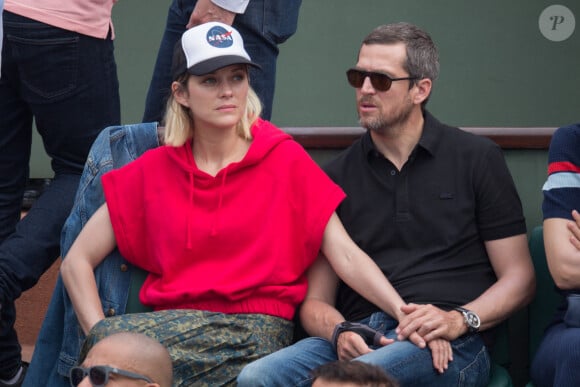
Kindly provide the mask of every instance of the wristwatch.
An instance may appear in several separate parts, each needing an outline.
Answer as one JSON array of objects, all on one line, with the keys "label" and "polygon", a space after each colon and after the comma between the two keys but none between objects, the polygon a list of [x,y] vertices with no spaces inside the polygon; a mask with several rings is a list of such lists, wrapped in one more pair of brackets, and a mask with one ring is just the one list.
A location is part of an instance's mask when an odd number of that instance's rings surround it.
[{"label": "wristwatch", "polygon": [[467,326],[470,333],[478,332],[481,324],[481,321],[478,315],[474,312],[470,310],[458,306],[453,308],[464,316],[464,321]]}]

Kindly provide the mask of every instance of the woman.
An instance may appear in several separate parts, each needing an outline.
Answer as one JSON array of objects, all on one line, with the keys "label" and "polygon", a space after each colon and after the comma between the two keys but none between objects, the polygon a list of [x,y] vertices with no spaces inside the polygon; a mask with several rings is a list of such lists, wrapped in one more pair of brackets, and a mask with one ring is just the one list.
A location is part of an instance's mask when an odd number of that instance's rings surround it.
[{"label": "woman", "polygon": [[[61,267],[62,277],[89,345],[105,335],[124,330],[144,332],[164,343],[173,357],[175,385],[222,385],[232,383],[243,366],[249,362],[290,344],[293,328],[291,321],[307,290],[306,271],[321,250],[338,274],[350,286],[394,316],[400,316],[403,302],[378,268],[351,240],[334,211],[345,195],[291,137],[260,117],[260,104],[248,81],[248,66],[255,66],[244,49],[240,34],[228,25],[212,22],[193,28],[184,33],[174,58],[172,92],[166,117],[165,146],[151,150],[127,166],[106,174],[102,181],[106,202],[89,220],[67,254]],[[97,292],[93,270],[115,246],[130,262],[150,272],[140,292],[141,303],[151,306],[156,312],[105,318]]]}]

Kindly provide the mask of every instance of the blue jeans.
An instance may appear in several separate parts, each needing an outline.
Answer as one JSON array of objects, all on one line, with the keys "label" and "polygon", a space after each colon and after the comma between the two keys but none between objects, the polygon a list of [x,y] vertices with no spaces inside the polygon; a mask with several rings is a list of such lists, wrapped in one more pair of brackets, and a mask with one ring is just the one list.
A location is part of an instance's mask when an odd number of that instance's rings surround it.
[{"label": "blue jeans", "polygon": [[[14,328],[15,313],[13,300],[36,283],[39,278],[60,254],[59,246],[61,229],[71,209],[80,176],[91,144],[102,128],[120,122],[120,107],[116,69],[112,41],[92,38],[45,24],[4,10],[3,17],[3,47],[0,86],[0,301],[2,308],[0,323],[0,376],[20,365],[20,348]],[[45,149],[51,160],[54,179],[23,220],[19,222],[23,194],[29,173],[33,120],[42,138]]]},{"label": "blue jeans", "polygon": [[[490,366],[490,359],[484,343],[478,335],[462,336],[452,342],[454,360],[444,374],[440,375],[433,368],[430,349],[421,349],[408,341],[398,341],[385,347],[377,348],[372,352],[355,359],[361,361],[378,365],[399,381],[401,386],[486,386],[489,380]],[[312,382],[310,371],[320,365],[337,360],[337,355],[330,342],[324,339],[312,337],[300,341],[295,344],[249,364],[243,369],[238,378],[238,387],[255,386],[310,386]],[[378,312],[360,322],[379,330],[391,339],[396,337],[394,331],[398,322],[382,312]]]},{"label": "blue jeans", "polygon": [[[271,116],[276,76],[276,62],[279,51],[278,46],[295,33],[301,0],[251,0],[244,14],[236,15],[233,25],[243,37],[245,47],[253,61],[260,65],[261,69],[250,68],[250,79],[251,85],[261,99],[263,106],[262,118],[269,120]],[[162,121],[165,109],[165,105],[170,93],[171,77],[170,71],[174,47],[185,30],[191,14],[195,6],[196,0],[173,0],[169,10],[164,34],[162,39],[147,96],[143,122]]]}]

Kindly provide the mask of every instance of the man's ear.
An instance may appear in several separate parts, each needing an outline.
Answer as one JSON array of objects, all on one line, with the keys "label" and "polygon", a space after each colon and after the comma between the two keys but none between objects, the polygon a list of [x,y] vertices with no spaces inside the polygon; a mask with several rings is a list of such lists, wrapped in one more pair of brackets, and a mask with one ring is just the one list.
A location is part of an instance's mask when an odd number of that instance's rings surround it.
[{"label": "man's ear", "polygon": [[174,81],[171,85],[172,94],[174,98],[177,102],[185,107],[189,107],[188,102],[188,98],[187,100],[188,95],[186,87],[182,83]]},{"label": "man's ear", "polygon": [[416,90],[413,96],[413,102],[418,105],[422,104],[429,96],[432,88],[432,80],[428,78],[424,78],[416,81],[414,89]]}]

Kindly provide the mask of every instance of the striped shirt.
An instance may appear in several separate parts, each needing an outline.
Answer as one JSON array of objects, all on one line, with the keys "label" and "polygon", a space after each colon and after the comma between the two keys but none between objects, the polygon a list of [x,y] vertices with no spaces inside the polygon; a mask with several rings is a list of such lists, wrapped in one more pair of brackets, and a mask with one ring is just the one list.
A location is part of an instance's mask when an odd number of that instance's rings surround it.
[{"label": "striped shirt", "polygon": [[544,219],[551,218],[559,218],[572,219],[571,211],[574,209],[580,210],[580,123],[560,128],[555,132],[552,138],[549,150],[548,163],[548,177],[542,189],[544,197],[542,208]]}]

